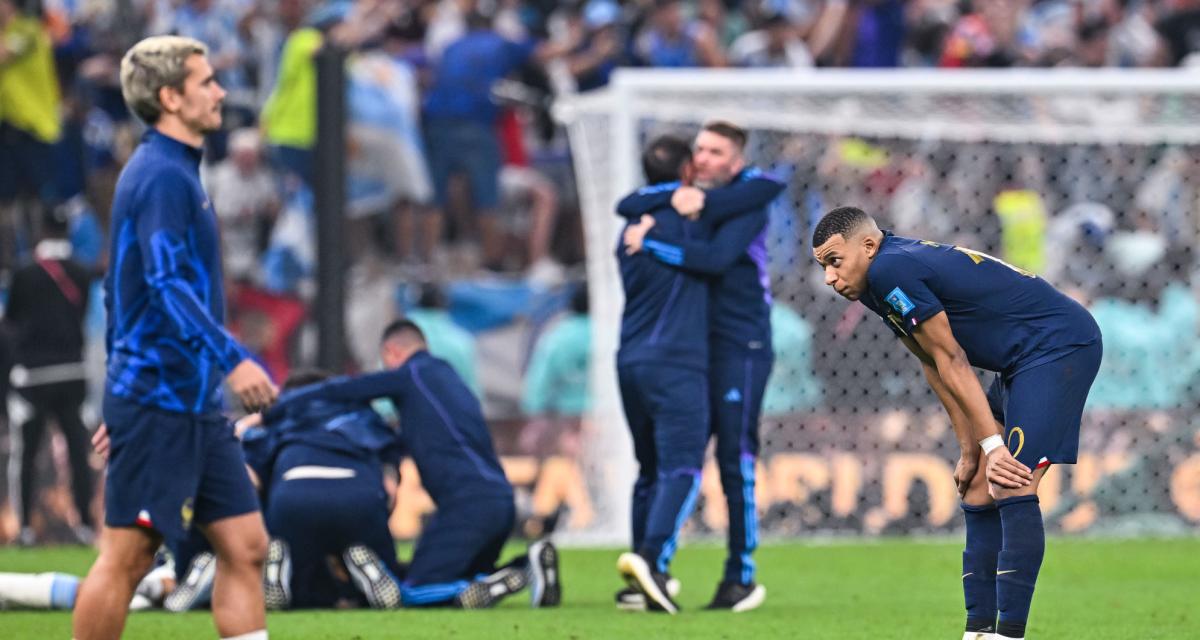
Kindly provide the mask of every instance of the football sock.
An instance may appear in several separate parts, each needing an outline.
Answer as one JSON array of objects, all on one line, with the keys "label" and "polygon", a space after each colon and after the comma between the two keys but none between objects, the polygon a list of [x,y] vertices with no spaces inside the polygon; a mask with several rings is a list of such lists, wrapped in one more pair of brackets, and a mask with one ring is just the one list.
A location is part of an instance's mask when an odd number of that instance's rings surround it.
[{"label": "football sock", "polygon": [[963,554],[962,571],[963,589],[966,608],[966,631],[994,632],[997,613],[997,599],[996,576],[997,557],[1002,547],[1002,526],[1000,512],[994,505],[980,506],[964,504],[962,505],[966,527],[966,544]]},{"label": "football sock", "polygon": [[221,640],[268,640],[268,634],[267,630],[264,629],[255,631],[231,637],[224,638]]},{"label": "football sock", "polygon": [[69,610],[73,608],[80,580],[75,576],[57,573],[22,574],[18,573],[0,573],[0,601],[14,607],[40,609],[58,609]]},{"label": "football sock", "polygon": [[1002,520],[1003,544],[998,557],[997,570],[997,601],[999,617],[998,632],[1001,636],[1012,638],[1023,638],[1037,577],[1044,554],[1045,536],[1040,506],[1037,495],[1008,498],[996,502]]}]

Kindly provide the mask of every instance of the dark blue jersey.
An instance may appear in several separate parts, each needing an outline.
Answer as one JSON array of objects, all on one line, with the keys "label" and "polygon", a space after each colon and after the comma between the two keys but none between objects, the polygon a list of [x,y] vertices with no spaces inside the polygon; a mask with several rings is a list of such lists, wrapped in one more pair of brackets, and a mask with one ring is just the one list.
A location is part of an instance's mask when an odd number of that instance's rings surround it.
[{"label": "dark blue jersey", "polygon": [[[617,254],[625,297],[617,362],[619,367],[646,361],[708,370],[708,283],[702,276],[673,268],[651,257],[647,250],[627,256],[623,241],[618,243]],[[653,212],[657,227],[663,227],[676,236],[692,239],[708,239],[708,224],[688,221],[668,206]]]},{"label": "dark blue jersey", "polygon": [[340,377],[299,389],[283,398],[267,413],[268,419],[281,411],[287,413],[292,403],[320,401],[334,404],[352,403],[367,411],[371,401],[380,398],[390,399],[399,415],[401,440],[407,454],[411,456],[420,474],[422,484],[435,503],[482,494],[511,496],[512,489],[502,470],[478,400],[450,365],[424,351],[414,354],[401,368],[355,377]]},{"label": "dark blue jersey", "polygon": [[322,382],[288,391],[282,395],[277,403],[264,414],[264,424],[268,427],[269,439],[267,458],[271,462],[284,449],[293,444],[301,444],[318,449],[342,454],[376,466],[399,464],[403,450],[399,434],[382,419],[367,403],[330,399],[325,397]]},{"label": "dark blue jersey", "polygon": [[[710,345],[715,355],[723,353],[772,355],[770,317],[771,298],[766,244],[767,206],[786,186],[754,167],[741,172],[730,185],[707,192],[701,218],[714,225],[715,230],[709,240],[683,238],[664,227],[656,226],[647,236],[643,247],[656,260],[698,273],[717,276],[712,282],[709,301]],[[668,205],[678,182],[642,190],[624,199],[618,206],[618,213],[626,217],[634,217],[645,211]]]},{"label": "dark blue jersey", "polygon": [[973,366],[1009,375],[1051,361],[1082,346],[1093,344],[1101,339],[1098,326],[1088,311],[1039,277],[986,254],[954,246],[899,237],[885,231],[883,242],[868,271],[868,290],[860,300],[883,319],[897,335],[911,335],[916,325],[945,310],[952,332]]},{"label": "dark blue jersey", "polygon": [[150,129],[120,175],[113,200],[110,255],[111,261],[105,280],[107,368],[107,391],[140,404],[197,415],[221,409],[221,384],[227,373],[250,354],[223,328],[224,302],[217,219],[197,174],[202,152]]}]

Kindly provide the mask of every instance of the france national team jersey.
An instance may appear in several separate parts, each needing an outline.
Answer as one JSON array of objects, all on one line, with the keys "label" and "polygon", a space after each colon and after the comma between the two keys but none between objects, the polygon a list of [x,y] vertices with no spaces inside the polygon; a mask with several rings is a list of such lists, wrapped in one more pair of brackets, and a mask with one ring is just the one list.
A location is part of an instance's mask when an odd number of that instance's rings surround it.
[{"label": "france national team jersey", "polygon": [[201,151],[151,129],[126,165],[117,184],[112,210],[111,263],[104,282],[107,319],[107,391],[117,397],[168,411],[198,415],[221,410],[221,384],[227,373],[250,354],[223,328],[224,300],[216,216],[198,178]]},{"label": "france national team jersey", "polygon": [[868,289],[860,300],[881,317],[897,335],[911,336],[916,325],[945,310],[954,335],[972,365],[1011,376],[1019,372],[1050,361],[1083,346],[1100,342],[1100,332],[1092,316],[1080,305],[1037,276],[983,253],[955,246],[900,237],[884,231],[884,240],[868,271]]}]

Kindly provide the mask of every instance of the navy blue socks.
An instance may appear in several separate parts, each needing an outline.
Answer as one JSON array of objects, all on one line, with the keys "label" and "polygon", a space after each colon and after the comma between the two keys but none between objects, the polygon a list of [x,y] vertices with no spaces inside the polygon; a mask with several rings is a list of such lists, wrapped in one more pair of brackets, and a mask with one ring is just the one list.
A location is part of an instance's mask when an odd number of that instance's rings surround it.
[{"label": "navy blue socks", "polygon": [[1036,582],[1044,554],[1045,536],[1041,511],[1037,495],[1008,498],[996,501],[1002,524],[1003,540],[996,567],[997,597],[999,620],[997,634],[1008,638],[1023,638]]},{"label": "navy blue socks", "polygon": [[966,526],[966,544],[963,554],[963,589],[967,614],[966,631],[991,633],[995,631],[997,612],[997,595],[996,574],[997,558],[1002,546],[1002,526],[1000,513],[995,505],[975,506],[963,503],[963,508]]}]

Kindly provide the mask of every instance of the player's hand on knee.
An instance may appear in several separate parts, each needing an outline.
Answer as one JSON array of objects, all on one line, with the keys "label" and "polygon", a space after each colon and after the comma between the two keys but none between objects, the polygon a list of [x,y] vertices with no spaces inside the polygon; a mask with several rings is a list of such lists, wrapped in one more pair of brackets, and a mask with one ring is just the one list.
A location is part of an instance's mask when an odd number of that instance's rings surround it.
[{"label": "player's hand on knee", "polygon": [[1000,446],[995,449],[988,455],[985,471],[989,483],[1003,488],[1016,489],[1028,486],[1032,483],[1032,471],[1015,459],[1006,447]]},{"label": "player's hand on knee", "polygon": [[109,457],[110,447],[110,441],[105,423],[101,423],[91,438],[91,443],[96,454],[107,462]]},{"label": "player's hand on knee", "polygon": [[978,469],[979,463],[979,455],[977,447],[974,453],[963,452],[956,465],[953,476],[960,498],[965,496]]},{"label": "player's hand on knee", "polygon": [[240,401],[248,412],[257,412],[270,406],[278,396],[278,391],[268,375],[257,363],[250,359],[240,362],[226,378],[230,388]]},{"label": "player's hand on knee", "polygon": [[704,191],[698,188],[689,186],[682,186],[674,191],[672,195],[671,202],[672,207],[678,212],[686,217],[693,219],[698,218],[700,213],[704,206],[705,202],[705,195]]}]

